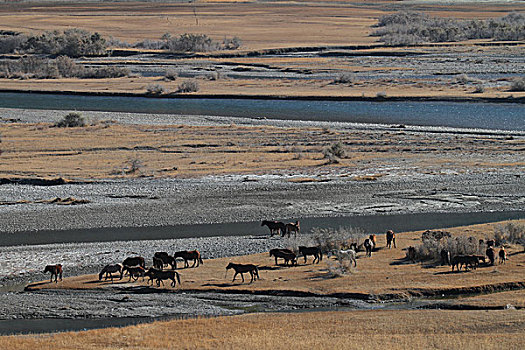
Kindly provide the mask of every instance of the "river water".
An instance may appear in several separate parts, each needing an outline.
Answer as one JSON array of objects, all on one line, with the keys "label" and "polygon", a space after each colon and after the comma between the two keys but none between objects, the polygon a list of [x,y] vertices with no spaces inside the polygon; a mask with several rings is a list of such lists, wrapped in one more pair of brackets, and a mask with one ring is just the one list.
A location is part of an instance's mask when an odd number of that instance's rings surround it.
[{"label": "river water", "polygon": [[5,93],[0,93],[0,108],[47,109],[89,111],[131,112],[161,114],[204,115],[296,120],[329,121],[381,124],[399,124],[425,126],[440,126],[444,127],[525,131],[525,108],[523,104],[516,103],[428,102],[395,101],[374,102],[368,101],[315,101],[293,100],[249,99],[179,98],[157,98],[110,96],[92,96],[26,93]]}]

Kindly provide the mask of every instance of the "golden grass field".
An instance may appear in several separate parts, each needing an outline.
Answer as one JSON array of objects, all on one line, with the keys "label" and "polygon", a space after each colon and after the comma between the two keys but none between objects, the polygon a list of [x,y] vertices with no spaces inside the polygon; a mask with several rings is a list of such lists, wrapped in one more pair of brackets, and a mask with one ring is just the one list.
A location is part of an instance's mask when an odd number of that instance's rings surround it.
[{"label": "golden grass field", "polygon": [[[224,126],[195,126],[183,125],[161,126],[129,125],[114,123],[110,121],[93,121],[93,125],[76,128],[57,128],[48,123],[27,124],[17,123],[1,123],[0,130],[2,137],[2,160],[0,167],[0,177],[62,177],[68,179],[90,179],[138,176],[171,177],[190,177],[206,175],[270,173],[288,170],[308,175],[327,173],[337,169],[350,180],[372,181],[389,173],[375,169],[396,165],[401,161],[407,169],[412,166],[428,174],[451,170],[462,172],[473,170],[486,171],[502,167],[520,169],[525,163],[518,157],[508,157],[507,154],[518,154],[524,145],[524,139],[473,135],[431,134],[405,132],[401,130],[384,131],[354,130],[347,131],[316,128],[291,128],[264,126],[242,126],[233,124]],[[338,164],[328,164],[322,150],[337,142],[343,143],[346,155]],[[131,160],[140,160],[141,166],[137,172],[129,173]],[[354,177],[355,171],[365,171],[366,176]],[[310,181],[307,177],[291,181]],[[90,121],[89,111],[83,114]],[[65,112],[56,118],[61,120]]]},{"label": "golden grass field", "polygon": [[[520,347],[525,321],[523,311],[511,308],[507,310],[477,311],[416,310],[389,310],[259,314],[203,319],[176,320],[128,327],[63,334],[1,337],[0,344],[9,344],[9,349],[23,349],[29,347],[64,349],[72,347],[83,349],[94,348],[109,349],[170,348],[174,346],[185,348],[270,348],[285,349],[291,341],[296,346],[344,349],[349,348],[370,348],[386,347],[394,349],[439,348],[489,349],[498,346],[515,349]],[[449,267],[426,267],[420,264],[404,263],[391,265],[404,257],[403,248],[420,243],[421,231],[397,234],[398,249],[380,249],[367,259],[360,252],[357,269],[344,277],[330,278],[327,269],[327,258],[317,265],[299,263],[298,267],[281,267],[274,269],[273,259],[264,254],[222,259],[205,260],[200,268],[181,269],[183,287],[175,286],[176,290],[210,290],[264,291],[281,290],[310,292],[322,295],[334,293],[362,293],[377,298],[383,295],[415,296],[423,291],[438,291],[446,296],[451,289],[463,289],[466,294],[477,286],[515,282],[524,283],[523,270],[525,256],[520,246],[507,246],[510,257],[506,264],[480,268],[469,272],[451,273]],[[463,305],[504,308],[507,304],[524,308],[525,291],[517,290],[483,294],[463,295],[449,302]],[[224,279],[224,266],[230,261],[259,263],[261,279],[251,284],[231,283],[231,273]],[[58,283],[40,282],[29,288],[103,288],[112,282],[98,282],[96,274],[67,278]],[[495,223],[453,228],[449,230],[454,236],[465,235],[481,238],[491,237],[495,226],[503,223]],[[385,241],[381,234],[377,245],[383,248]],[[525,219],[514,223],[523,224]]]},{"label": "golden grass field", "polygon": [[[387,249],[384,234],[378,237],[378,251],[374,252],[372,258],[366,258],[363,252],[358,253],[357,267],[350,274],[334,278],[328,266],[335,264],[334,259],[326,257],[318,264],[312,264],[312,257],[308,258],[307,263],[301,258],[297,267],[275,266],[274,257],[269,257],[268,253],[228,258],[206,259],[201,267],[180,269],[182,285],[174,288],[185,290],[224,290],[295,291],[326,295],[337,293],[354,293],[366,298],[379,299],[404,298],[421,295],[447,295],[457,289],[463,289],[467,292],[474,287],[512,283],[525,283],[523,276],[523,268],[525,264],[525,254],[521,246],[508,247],[509,261],[505,264],[480,268],[474,271],[457,273],[451,271],[450,266],[428,266],[407,262],[405,258],[405,248],[421,244],[421,231],[401,233],[397,235],[398,249]],[[57,284],[46,281],[29,285],[28,289],[54,288],[65,289],[83,289],[102,288],[113,285],[111,281],[98,281],[98,275],[86,275],[67,278],[62,282]],[[233,273],[231,269],[226,275],[225,267],[229,262],[257,264],[260,269],[261,280],[250,284],[249,279],[243,284],[239,275],[232,283]],[[465,235],[483,239],[493,236],[494,228],[502,223],[492,223],[448,229],[455,236]],[[506,295],[505,300],[508,301],[515,297],[510,304],[523,304],[524,292],[517,292]],[[116,283],[128,283],[128,276]],[[290,248],[297,248],[294,242],[290,240]],[[524,224],[525,220],[519,220],[514,223]],[[138,284],[148,283],[139,279]],[[168,285],[163,287],[159,287],[173,289]],[[152,263],[147,259],[147,266]],[[179,263],[180,268],[184,265]]]},{"label": "golden grass field", "polygon": [[[132,43],[145,39],[158,39],[165,33],[199,33],[208,35],[216,40],[238,35],[243,42],[240,53],[256,50],[292,47],[311,47],[377,44],[377,37],[369,36],[379,17],[396,9],[397,1],[379,1],[370,3],[354,1],[338,2],[223,2],[207,1],[196,3],[197,25],[191,4],[186,3],[104,2],[74,4],[70,3],[13,3],[0,5],[0,29],[29,33],[50,30],[62,30],[75,27],[98,32],[107,37],[111,36]],[[350,85],[330,84],[327,80],[311,79],[233,79],[223,78],[215,81],[200,77],[198,94],[211,95],[222,95],[292,97],[375,97],[379,94],[389,97],[476,98],[504,98],[525,96],[524,92],[512,92],[505,86],[487,86],[482,93],[473,94],[475,87],[455,84],[451,81],[439,81],[439,76],[430,81],[422,79],[365,79]],[[148,84],[160,84],[173,93],[184,79],[169,82],[157,77],[127,77],[114,79],[30,79],[24,80],[0,79],[2,89],[22,91],[40,91],[145,94]],[[347,57],[288,57],[194,58],[190,59],[150,60],[176,67],[181,64],[209,65],[224,62],[241,65],[253,63],[268,64],[278,70],[293,69],[303,71],[333,73],[334,79],[341,72],[362,73],[404,68],[378,64],[348,62]],[[449,7],[442,5],[411,5],[406,7],[436,16],[451,16],[461,18],[483,18],[498,17],[513,11],[521,12],[525,9],[520,2],[494,4],[488,3],[466,3]],[[517,46],[479,47],[474,41],[416,48],[377,48],[369,51],[421,51],[429,53],[495,51],[505,55],[522,55],[523,43]],[[126,61],[116,60],[117,65]]]}]

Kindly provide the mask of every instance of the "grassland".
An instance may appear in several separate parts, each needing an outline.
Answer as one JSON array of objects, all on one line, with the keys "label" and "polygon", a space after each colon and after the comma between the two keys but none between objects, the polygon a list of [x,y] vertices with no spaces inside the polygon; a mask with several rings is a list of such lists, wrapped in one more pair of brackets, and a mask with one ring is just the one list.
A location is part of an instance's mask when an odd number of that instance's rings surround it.
[{"label": "grassland", "polygon": [[[332,169],[344,175],[346,169],[353,169],[354,174],[362,172],[370,177],[355,178],[349,176],[349,180],[374,180],[386,174],[377,169],[403,162],[405,169],[416,168],[427,174],[451,171],[488,171],[499,168],[520,169],[524,164],[520,158],[508,155],[518,154],[523,147],[524,139],[474,135],[432,134],[405,132],[401,130],[386,131],[309,128],[294,128],[267,126],[242,126],[233,124],[225,126],[202,126],[180,125],[164,126],[130,125],[92,119],[92,125],[76,128],[58,128],[49,123],[1,123],[3,161],[0,165],[0,176],[8,178],[17,177],[62,177],[70,179],[91,179],[144,176],[165,177],[192,177],[205,175],[269,173],[290,170],[305,174],[315,174]],[[339,141],[347,154],[336,164],[330,164],[323,154],[324,150]],[[132,172],[131,164],[135,161],[139,166]],[[89,120],[89,112],[84,115]]]},{"label": "grassland", "polygon": [[[317,265],[299,263],[298,267],[275,267],[272,259],[265,254],[251,255],[230,259],[205,260],[204,265],[198,268],[181,270],[183,285],[174,289],[190,292],[197,290],[212,290],[219,292],[275,293],[279,291],[311,293],[317,295],[333,295],[337,293],[360,295],[364,298],[411,298],[423,295],[442,298],[460,295],[454,299],[443,299],[443,307],[467,308],[465,311],[443,310],[392,310],[251,314],[240,316],[169,321],[122,328],[37,336],[1,337],[2,344],[9,344],[9,348],[16,349],[37,346],[41,348],[138,348],[170,348],[175,344],[183,348],[243,348],[247,346],[254,348],[286,348],[290,342],[302,347],[373,348],[384,346],[395,349],[408,348],[440,348],[461,347],[467,349],[491,348],[497,344],[512,348],[519,347],[524,325],[523,311],[514,309],[523,307],[524,294],[523,289],[508,291],[496,287],[506,282],[507,287],[524,283],[522,273],[525,257],[520,246],[507,246],[510,258],[506,264],[480,268],[466,272],[450,272],[450,267],[430,266],[404,261],[404,248],[420,241],[421,231],[398,234],[398,249],[384,249],[384,237],[379,237],[378,246],[382,248],[366,259],[363,253],[359,253],[358,266],[350,274],[335,278],[329,273],[327,256]],[[261,280],[253,283],[231,283],[230,276],[224,279],[224,267],[229,260],[260,264]],[[45,282],[34,285],[34,289],[48,288],[79,289],[103,288],[120,285],[109,282],[99,282],[95,275],[67,278],[57,285]],[[466,235],[481,238],[491,237],[495,224],[485,224],[449,229],[454,236]],[[484,285],[488,287],[482,293],[476,288]]]},{"label": "grassland", "polygon": [[[466,99],[523,97],[525,93],[508,91],[513,74],[522,75],[524,70],[509,68],[514,65],[513,59],[523,54],[523,43],[493,43],[482,40],[413,47],[387,48],[377,42],[377,37],[370,36],[379,17],[398,9],[398,2],[386,1],[363,3],[351,1],[342,3],[325,1],[312,3],[253,2],[231,3],[204,2],[196,5],[197,24],[192,5],[171,3],[118,2],[114,3],[6,4],[0,7],[0,29],[28,33],[71,28],[71,22],[77,27],[130,43],[146,39],[157,40],[165,33],[196,33],[208,35],[216,40],[234,36],[241,38],[243,42],[241,49],[221,55],[214,53],[198,56],[165,57],[154,50],[132,49],[136,53],[129,57],[115,57],[77,60],[82,64],[124,66],[140,73],[131,77],[111,79],[0,79],[2,89],[18,91],[36,91],[145,94],[149,84],[161,84],[167,92],[175,93],[179,84],[189,76],[198,78],[200,89],[194,94],[239,96],[373,98],[377,96],[448,99],[460,97]],[[496,4],[463,3],[447,7],[437,4],[429,6],[413,4],[403,5],[403,9],[423,10],[430,15],[471,19],[496,18],[513,11],[524,12],[523,4],[511,2]],[[474,79],[466,84],[456,84],[455,74],[476,74],[480,72],[493,73],[493,78]],[[185,76],[174,82],[165,81],[158,70],[175,69]],[[332,84],[339,74],[352,74],[358,76],[352,84]],[[157,68],[156,77],[141,73],[144,62]],[[222,73],[222,79],[207,79],[211,70]],[[236,67],[249,70],[244,74],[229,70]],[[295,47],[293,56],[281,50]],[[340,51],[342,48],[356,45],[361,48]],[[449,73],[453,78],[441,78],[442,73]],[[270,55],[266,50],[278,49]]]}]

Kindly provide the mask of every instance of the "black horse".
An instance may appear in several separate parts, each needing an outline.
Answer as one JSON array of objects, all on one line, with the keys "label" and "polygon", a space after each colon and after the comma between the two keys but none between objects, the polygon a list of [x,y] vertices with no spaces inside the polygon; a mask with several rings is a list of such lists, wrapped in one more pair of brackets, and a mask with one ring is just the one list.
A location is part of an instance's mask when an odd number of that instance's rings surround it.
[{"label": "black horse", "polygon": [[263,220],[261,224],[261,226],[267,226],[270,230],[271,237],[273,237],[273,235],[277,233],[279,235],[280,233],[283,237],[286,232],[286,226],[283,222],[273,221]]},{"label": "black horse", "polygon": [[229,263],[226,268],[226,270],[231,269],[233,269],[235,272],[232,282],[234,282],[237,275],[238,274],[240,273],[242,278],[242,282],[244,283],[244,279],[243,274],[248,272],[251,276],[251,279],[250,283],[257,279],[260,279],[258,272],[258,268],[256,265],[250,264],[243,264]]},{"label": "black horse", "polygon": [[319,263],[319,261],[321,261],[323,256],[322,253],[321,249],[318,247],[311,247],[299,246],[299,252],[304,258],[304,263],[308,262],[307,261],[307,256],[310,255],[314,256],[313,264],[314,263]]}]

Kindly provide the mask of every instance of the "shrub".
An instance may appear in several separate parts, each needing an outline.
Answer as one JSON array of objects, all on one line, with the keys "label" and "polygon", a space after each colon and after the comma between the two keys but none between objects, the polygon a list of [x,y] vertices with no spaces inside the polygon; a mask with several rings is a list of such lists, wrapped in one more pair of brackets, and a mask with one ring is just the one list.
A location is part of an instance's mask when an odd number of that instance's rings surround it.
[{"label": "shrub", "polygon": [[232,38],[227,38],[223,39],[222,45],[221,49],[228,50],[234,50],[239,48],[242,44],[242,43],[241,39],[235,36]]},{"label": "shrub", "polygon": [[173,69],[167,69],[165,73],[165,78],[168,80],[175,81],[178,77],[178,72]]},{"label": "shrub", "polygon": [[64,116],[62,120],[58,121],[55,125],[57,127],[83,127],[86,125],[84,117],[79,113],[77,112],[72,112]]},{"label": "shrub", "polygon": [[335,143],[334,143],[327,148],[323,150],[324,159],[325,158],[329,159],[331,163],[338,163],[337,158],[344,158],[346,154],[344,148],[343,143],[339,141]]},{"label": "shrub", "polygon": [[485,91],[485,87],[481,84],[477,84],[474,91],[472,92],[475,93],[484,93]]},{"label": "shrub", "polygon": [[381,41],[390,46],[418,44],[422,42],[446,42],[473,39],[482,39],[511,40],[517,41],[525,39],[525,16],[518,13],[512,13],[503,17],[495,19],[477,20],[464,20],[449,18],[432,17],[423,13],[407,11],[402,11],[383,16],[379,20],[377,26],[379,28],[370,35],[379,36]]},{"label": "shrub", "polygon": [[415,246],[415,261],[424,261],[439,262],[441,259],[441,250],[446,248],[450,253],[451,257],[459,255],[485,254],[484,250],[485,246],[480,244],[478,239],[474,237],[467,237],[463,236],[453,237],[447,232],[442,236],[443,231],[427,231],[427,236],[422,239],[422,244]]},{"label": "shrub", "polygon": [[333,84],[351,84],[353,83],[355,79],[353,75],[349,73],[343,73],[333,80]]},{"label": "shrub", "polygon": [[525,226],[515,223],[510,222],[505,225],[499,225],[495,227],[494,232],[494,238],[497,245],[500,245],[504,243],[519,244],[523,246],[525,252]]},{"label": "shrub", "polygon": [[313,238],[315,242],[321,249],[325,253],[330,251],[342,249],[347,249],[352,243],[359,244],[359,240],[367,235],[362,229],[351,227],[339,227],[338,229],[330,228],[316,228],[318,227],[312,229]]},{"label": "shrub", "polygon": [[377,98],[385,98],[387,97],[387,93],[384,91],[379,91],[381,92],[377,92],[376,97]]},{"label": "shrub", "polygon": [[521,92],[525,91],[525,77],[520,77],[514,79],[511,84],[510,91]]},{"label": "shrub", "polygon": [[30,53],[46,54],[65,55],[70,57],[89,56],[105,54],[107,46],[106,40],[98,33],[91,33],[87,31],[79,29],[70,29],[62,32],[57,31],[49,32],[45,32],[39,35],[35,35],[28,37],[26,41],[22,43],[20,48],[23,52]]},{"label": "shrub", "polygon": [[140,170],[143,166],[143,165],[142,161],[139,158],[133,157],[129,159],[128,160],[128,161],[124,168],[124,172],[127,174],[133,174]]},{"label": "shrub", "polygon": [[147,94],[152,95],[160,95],[166,92],[168,92],[167,91],[164,86],[163,86],[160,84],[149,84],[146,88]]},{"label": "shrub", "polygon": [[197,81],[193,80],[186,80],[179,85],[178,88],[177,92],[184,93],[193,92],[197,92],[199,89],[199,85]]}]

